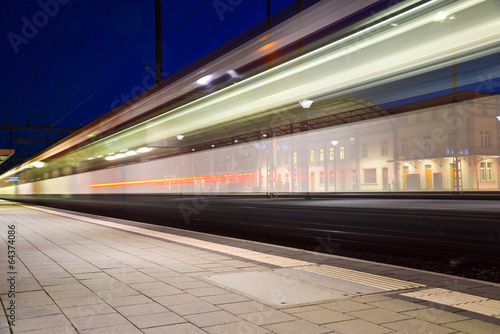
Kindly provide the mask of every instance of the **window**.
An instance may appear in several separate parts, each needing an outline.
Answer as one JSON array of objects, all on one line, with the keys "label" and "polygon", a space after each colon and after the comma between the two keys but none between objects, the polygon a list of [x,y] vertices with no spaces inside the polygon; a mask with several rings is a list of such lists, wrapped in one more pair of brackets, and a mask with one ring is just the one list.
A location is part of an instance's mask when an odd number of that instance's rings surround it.
[{"label": "window", "polygon": [[324,149],[320,149],[320,161],[324,161]]},{"label": "window", "polygon": [[345,151],[344,146],[341,146],[340,149],[340,159],[344,159],[345,157]]},{"label": "window", "polygon": [[352,170],[352,183],[353,185],[357,184],[357,172],[356,170]]},{"label": "window", "polygon": [[351,159],[355,159],[356,157],[356,148],[353,146],[351,146],[350,149],[350,157]]},{"label": "window", "polygon": [[424,148],[426,151],[430,151],[432,147],[431,140],[430,136],[424,136],[424,142],[423,140]]},{"label": "window", "polygon": [[375,168],[370,168],[372,169],[363,169],[364,175],[364,183],[367,184],[372,184],[377,183],[376,170]]},{"label": "window", "polygon": [[406,139],[402,139],[401,142],[401,153],[404,154],[408,153],[408,140]]},{"label": "window", "polygon": [[388,146],[387,142],[382,142],[381,145],[381,155],[384,156],[388,154]]},{"label": "window", "polygon": [[483,181],[491,181],[493,180],[492,163],[490,162],[487,163],[483,162],[480,165],[480,180]]},{"label": "window", "polygon": [[297,154],[295,151],[293,154],[293,163],[296,164],[297,164]]},{"label": "window", "polygon": [[432,118],[433,120],[437,120],[439,118],[438,111],[439,110],[436,109],[432,110]]},{"label": "window", "polygon": [[481,141],[481,147],[491,147],[491,131],[480,131]]},{"label": "window", "polygon": [[423,114],[420,112],[416,114],[416,122],[418,123],[422,123],[423,121]]},{"label": "window", "polygon": [[368,157],[368,146],[367,144],[363,144],[362,149],[362,157]]},{"label": "window", "polygon": [[334,148],[330,148],[330,160],[334,160]]},{"label": "window", "polygon": [[314,162],[315,160],[315,155],[314,157],[315,153],[314,150],[311,150],[310,153],[310,162]]},{"label": "window", "polygon": [[320,185],[324,185],[325,183],[325,174],[324,172],[320,172]]},{"label": "window", "polygon": [[408,116],[402,116],[401,119],[401,123],[404,124],[408,124]]}]

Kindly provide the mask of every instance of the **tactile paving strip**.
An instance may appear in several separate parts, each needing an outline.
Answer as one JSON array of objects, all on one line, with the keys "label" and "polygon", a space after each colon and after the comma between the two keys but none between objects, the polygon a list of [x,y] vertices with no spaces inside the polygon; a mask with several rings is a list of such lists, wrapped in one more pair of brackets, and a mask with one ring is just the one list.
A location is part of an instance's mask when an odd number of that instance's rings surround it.
[{"label": "tactile paving strip", "polygon": [[486,315],[491,317],[500,318],[500,301],[487,298],[444,289],[438,288],[433,289],[429,289],[406,293],[402,293],[401,295],[433,302],[450,306]]},{"label": "tactile paving strip", "polygon": [[389,291],[418,288],[424,287],[425,285],[408,281],[401,280],[378,275],[358,271],[336,267],[323,265],[311,266],[296,268],[297,269],[314,273],[351,282],[373,287],[383,290]]}]

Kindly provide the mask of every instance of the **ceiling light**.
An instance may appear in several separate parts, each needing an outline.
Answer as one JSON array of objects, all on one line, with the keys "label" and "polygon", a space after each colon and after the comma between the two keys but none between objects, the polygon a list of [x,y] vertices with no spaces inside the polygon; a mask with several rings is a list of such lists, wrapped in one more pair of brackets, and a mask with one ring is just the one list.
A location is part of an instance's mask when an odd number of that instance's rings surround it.
[{"label": "ceiling light", "polygon": [[300,105],[305,109],[311,108],[310,107],[314,101],[312,100],[305,99],[300,101],[299,100]]},{"label": "ceiling light", "polygon": [[212,75],[208,75],[206,76],[205,76],[197,80],[196,82],[201,85],[206,85],[211,81],[213,76]]},{"label": "ceiling light", "polygon": [[176,136],[177,140],[181,141],[184,137],[184,136],[180,134]]},{"label": "ceiling light", "polygon": [[145,153],[151,151],[151,148],[149,147],[141,147],[143,148],[140,148],[136,151],[140,153]]}]

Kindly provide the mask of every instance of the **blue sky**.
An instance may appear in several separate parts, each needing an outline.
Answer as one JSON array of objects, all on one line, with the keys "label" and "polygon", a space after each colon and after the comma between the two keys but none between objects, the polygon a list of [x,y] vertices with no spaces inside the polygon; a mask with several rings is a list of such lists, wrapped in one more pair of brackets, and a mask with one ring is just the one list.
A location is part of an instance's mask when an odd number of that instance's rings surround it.
[{"label": "blue sky", "polygon": [[[154,0],[36,0],[13,2],[0,0],[0,97],[1,105],[0,122],[23,124],[52,125],[76,127],[87,124],[153,84],[155,52]],[[172,74],[266,19],[266,0],[188,0],[175,2],[162,1],[163,70],[167,75]],[[45,147],[45,143],[35,142],[29,144],[14,143],[18,156],[29,157]],[[290,0],[271,0],[272,14],[295,2]],[[27,138],[46,137],[46,133],[17,131],[13,138]],[[0,135],[0,147],[8,147],[8,135]],[[58,138],[58,133],[48,133],[49,138]]]}]

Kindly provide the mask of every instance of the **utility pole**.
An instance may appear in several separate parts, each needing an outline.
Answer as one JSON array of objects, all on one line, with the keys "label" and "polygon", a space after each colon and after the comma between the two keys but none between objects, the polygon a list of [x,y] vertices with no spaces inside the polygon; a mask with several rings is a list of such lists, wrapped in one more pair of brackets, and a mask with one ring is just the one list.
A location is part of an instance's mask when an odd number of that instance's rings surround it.
[{"label": "utility pole", "polygon": [[156,83],[158,84],[162,79],[162,43],[161,20],[161,0],[155,0],[155,29],[156,51]]}]

